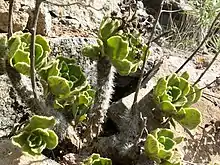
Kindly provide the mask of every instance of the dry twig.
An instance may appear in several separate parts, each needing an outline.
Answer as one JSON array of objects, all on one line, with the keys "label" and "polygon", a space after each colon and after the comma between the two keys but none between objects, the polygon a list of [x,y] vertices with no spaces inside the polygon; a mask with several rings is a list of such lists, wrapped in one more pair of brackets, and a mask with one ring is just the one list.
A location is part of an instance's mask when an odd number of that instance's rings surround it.
[{"label": "dry twig", "polygon": [[34,97],[37,101],[37,95],[35,89],[36,82],[35,77],[35,47],[36,31],[37,25],[39,13],[41,4],[44,0],[36,0],[35,8],[34,13],[33,21],[32,26],[30,30],[31,34],[31,38],[30,51],[30,71],[32,87]]},{"label": "dry twig", "polygon": [[157,25],[159,20],[160,16],[161,15],[164,2],[164,0],[162,0],[159,13],[158,14],[157,18],[154,24],[153,30],[146,45],[147,47],[144,53],[143,65],[142,65],[140,78],[139,78],[135,94],[133,103],[131,111],[132,114],[135,114],[136,113],[137,99],[141,85],[142,80],[144,75],[144,71],[147,59],[148,52],[151,46],[151,45],[153,38],[156,28]]},{"label": "dry twig", "polygon": [[199,82],[208,70],[212,65],[217,58],[220,53],[220,49],[218,52],[217,51],[214,57],[210,63],[204,71],[200,76],[195,82],[193,85],[194,86]]},{"label": "dry twig", "polygon": [[220,16],[220,12],[219,11],[218,15],[217,15],[212,23],[211,27],[210,27],[208,32],[204,39],[203,40],[197,48],[192,54],[184,63],[185,64],[182,64],[178,70],[177,69],[176,73],[180,72],[180,70],[182,70],[185,65],[192,59],[203,45],[212,33],[213,28],[215,25],[215,24],[218,20]]}]

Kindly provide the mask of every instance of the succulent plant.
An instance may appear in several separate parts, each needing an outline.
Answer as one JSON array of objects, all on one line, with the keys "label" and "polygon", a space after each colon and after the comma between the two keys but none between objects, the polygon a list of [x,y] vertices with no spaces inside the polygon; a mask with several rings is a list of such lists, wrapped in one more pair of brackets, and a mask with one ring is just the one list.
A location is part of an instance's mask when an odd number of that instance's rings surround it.
[{"label": "succulent plant", "polygon": [[[46,95],[49,92],[55,96],[54,104],[54,108],[59,109],[67,107],[73,110],[74,115],[78,114],[80,109],[80,115],[84,115],[93,102],[94,100],[95,91],[91,89],[90,85],[88,83],[84,74],[81,69],[81,67],[76,64],[76,61],[77,60],[63,57],[57,57],[56,60],[52,60],[48,62],[48,55],[51,51],[50,47],[47,41],[40,35],[36,35],[35,48],[35,68],[37,72],[40,76],[42,84]],[[30,75],[30,52],[31,34],[27,33],[17,32],[9,39],[8,43],[9,51],[8,56],[11,66],[13,67],[19,72],[25,75]]]},{"label": "succulent plant", "polygon": [[105,16],[107,17],[103,17],[102,21],[99,28],[99,32],[98,34],[100,39],[105,42],[109,38],[112,36],[113,36],[118,32],[119,28],[122,24],[121,20],[109,17]]},{"label": "succulent plant", "polygon": [[30,122],[21,130],[19,134],[12,137],[12,143],[17,146],[21,148],[24,153],[32,156],[41,155],[41,152],[46,148],[51,150],[55,148],[57,146],[58,142],[58,138],[56,134],[53,130],[49,129],[54,126],[56,122],[54,118],[53,117],[49,117],[41,116],[34,115],[30,120]]},{"label": "succulent plant", "polygon": [[[91,88],[87,81],[85,76],[81,69],[81,67],[77,65],[75,59],[68,58],[64,57],[57,57],[56,60],[52,61],[49,63],[39,71],[39,74],[43,80],[45,80],[48,84],[48,90],[55,96],[54,107],[54,108],[59,109],[63,109],[68,106],[68,109],[72,109],[74,116],[78,113],[80,113],[80,115],[84,115],[89,107],[93,103],[95,95],[95,91]],[[81,110],[80,112],[78,111]]]},{"label": "succulent plant", "polygon": [[[32,34],[28,33],[17,32],[10,38],[8,42],[9,52],[9,61],[11,66],[15,68],[18,72],[23,74],[26,75],[30,75],[30,51],[31,35]],[[47,57],[50,52],[51,51],[48,43],[42,36],[38,35],[36,35],[35,50],[35,68],[37,71],[47,63]]]},{"label": "succulent plant", "polygon": [[188,80],[190,75],[186,72],[184,72],[181,76],[177,76],[175,73],[169,76],[165,77],[159,79],[156,86],[154,87],[153,94],[155,102],[155,103],[159,105],[159,108],[166,117],[170,117],[174,119],[178,122],[183,126],[189,129],[193,129],[195,128],[200,124],[201,120],[201,115],[200,111],[195,108],[191,108],[190,106],[195,103],[199,100],[202,94],[202,90],[199,89],[198,86],[194,86],[190,84]]},{"label": "succulent plant", "polygon": [[183,138],[181,137],[174,137],[174,133],[169,129],[162,128],[158,128],[155,130],[147,136],[144,147],[146,155],[152,160],[156,161],[158,164],[169,165],[167,164],[177,165],[181,164],[181,156],[178,152],[176,148],[176,145],[182,142]]},{"label": "succulent plant", "polygon": [[[146,46],[142,46],[142,41],[139,33],[135,30],[131,33],[125,33],[121,30],[120,30],[122,22],[119,19],[107,17],[104,17],[100,26],[98,35],[97,44],[98,45],[91,45],[85,46],[82,50],[82,54],[95,60],[99,59],[99,57],[106,56],[108,57],[114,67],[115,67],[119,74],[124,75],[128,75],[132,73],[137,72],[136,71],[142,60],[143,54],[146,50]],[[147,51],[148,55],[150,54],[149,50],[148,52]]]},{"label": "succulent plant", "polygon": [[81,165],[112,165],[112,163],[111,159],[99,157],[101,156],[98,154],[93,154],[85,160],[83,162]]}]

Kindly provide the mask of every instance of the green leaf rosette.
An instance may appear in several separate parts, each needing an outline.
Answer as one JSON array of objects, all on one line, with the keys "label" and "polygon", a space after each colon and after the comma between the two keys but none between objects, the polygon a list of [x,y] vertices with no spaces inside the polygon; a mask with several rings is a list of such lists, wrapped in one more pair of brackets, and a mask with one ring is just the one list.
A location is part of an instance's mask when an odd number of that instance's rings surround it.
[{"label": "green leaf rosette", "polygon": [[[132,73],[136,72],[141,62],[146,50],[147,50],[146,46],[142,46],[142,41],[140,35],[136,30],[132,33],[125,33],[121,30],[120,29],[121,24],[121,20],[114,18],[104,17],[100,26],[98,35],[97,44],[95,45],[89,45],[85,46],[82,50],[82,54],[85,56],[89,57],[94,60],[98,60],[100,57],[107,56],[120,75],[125,76],[126,76]],[[147,57],[150,53],[150,51],[147,51]]]},{"label": "green leaf rosette", "polygon": [[39,116],[35,115],[30,120],[29,124],[26,125],[19,134],[12,137],[12,143],[17,146],[21,148],[23,152],[32,156],[41,155],[42,151],[46,148],[51,150],[55,148],[57,146],[58,142],[58,138],[56,134],[53,130],[50,130],[55,124],[56,123],[54,118],[52,117]]},{"label": "green leaf rosette", "polygon": [[160,109],[166,117],[171,117],[175,119],[175,120],[185,127],[189,129],[193,129],[195,128],[200,124],[201,120],[201,115],[200,111],[195,108],[190,108],[191,105],[197,102],[200,98],[202,94],[202,90],[199,89],[198,86],[193,86],[189,83],[188,78],[189,80],[189,73],[185,72],[180,76],[179,76],[175,73],[167,77],[160,78],[157,83],[158,84],[154,87],[153,94],[155,103],[158,104]]},{"label": "green leaf rosette", "polygon": [[94,102],[95,92],[90,86],[87,81],[85,76],[80,66],[77,65],[75,59],[68,58],[64,57],[60,56],[62,57],[58,57],[53,61],[49,63],[39,71],[40,77],[48,83],[48,91],[49,91],[55,96],[54,107],[56,109],[72,109],[73,115],[75,116],[80,113],[80,116],[85,115],[85,114],[89,108],[93,103]]},{"label": "green leaf rosette", "polygon": [[[30,49],[31,39],[31,35],[32,34],[28,33],[16,32],[18,33],[14,33],[12,37],[11,37],[8,42],[9,52],[9,56],[8,54],[10,65],[13,67],[20,73],[26,75],[30,75]],[[49,44],[45,39],[45,38],[40,35],[36,35],[35,50],[35,68],[37,71],[47,64],[47,59],[48,55],[51,51],[49,45]]]},{"label": "green leaf rosette", "polygon": [[162,164],[165,162],[172,162],[175,164],[177,164],[181,162],[181,156],[177,157],[178,153],[176,150],[176,145],[182,142],[183,138],[181,137],[174,137],[174,133],[169,129],[165,129],[159,128],[155,130],[150,134],[148,134],[148,135],[145,142],[145,152],[148,157],[152,160],[155,160],[157,163]]}]

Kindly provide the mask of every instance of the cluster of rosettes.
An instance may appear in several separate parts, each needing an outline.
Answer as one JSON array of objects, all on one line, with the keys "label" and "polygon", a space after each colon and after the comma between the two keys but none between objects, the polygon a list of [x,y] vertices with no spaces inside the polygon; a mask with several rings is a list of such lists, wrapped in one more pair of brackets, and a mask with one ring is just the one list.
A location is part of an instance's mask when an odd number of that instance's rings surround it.
[{"label": "cluster of rosettes", "polygon": [[177,144],[181,143],[183,141],[183,137],[174,137],[174,133],[169,129],[159,128],[148,134],[148,135],[145,142],[145,152],[147,156],[151,159],[156,161],[158,164],[163,165],[181,165],[182,156],[180,154],[176,148]]},{"label": "cluster of rosettes", "polygon": [[188,80],[189,76],[187,72],[184,72],[181,76],[177,76],[175,73],[169,76],[159,79],[156,86],[154,88],[153,92],[155,103],[160,106],[159,107],[162,112],[165,116],[166,117],[170,117],[174,119],[183,126],[189,129],[193,129],[195,128],[200,124],[201,120],[201,115],[200,111],[195,108],[191,108],[190,106],[195,103],[200,99],[202,92],[196,85],[194,86],[190,84]]},{"label": "cluster of rosettes", "polygon": [[51,93],[55,96],[54,107],[56,109],[62,109],[67,108],[72,110],[74,116],[77,115],[81,116],[86,114],[87,111],[91,104],[93,103],[95,95],[95,91],[92,89],[88,83],[84,74],[82,71],[81,67],[77,65],[75,59],[72,59],[64,57],[57,57],[56,60],[52,61],[49,63],[39,71],[39,75],[48,83],[48,88]]},{"label": "cluster of rosettes", "polygon": [[[95,91],[91,89],[90,85],[88,83],[84,74],[81,69],[81,67],[76,64],[76,60],[64,57],[58,57],[54,60],[48,60],[48,55],[51,51],[48,41],[43,37],[39,35],[36,35],[35,48],[35,69],[43,85],[45,94],[52,93],[54,96],[54,109],[65,109],[71,110],[74,116],[80,118],[81,116],[84,120],[89,107],[93,104],[94,99],[95,95]],[[20,73],[26,75],[30,75],[30,54],[31,34],[27,33],[17,32],[9,39],[8,44],[9,49],[8,56],[10,64],[13,67]]]},{"label": "cluster of rosettes", "polygon": [[[107,56],[108,58],[111,62],[114,67],[115,67],[119,74],[124,75],[128,75],[135,72],[142,61],[143,56],[147,49],[147,47],[142,45],[142,42],[141,37],[139,32],[134,30],[132,33],[124,33],[121,29],[123,28],[122,21],[121,19],[106,17],[104,17],[101,23],[99,30],[97,42],[97,45],[89,45],[83,48],[82,53],[86,56],[96,60],[103,56]],[[149,56],[149,52],[147,52],[148,54]]]}]

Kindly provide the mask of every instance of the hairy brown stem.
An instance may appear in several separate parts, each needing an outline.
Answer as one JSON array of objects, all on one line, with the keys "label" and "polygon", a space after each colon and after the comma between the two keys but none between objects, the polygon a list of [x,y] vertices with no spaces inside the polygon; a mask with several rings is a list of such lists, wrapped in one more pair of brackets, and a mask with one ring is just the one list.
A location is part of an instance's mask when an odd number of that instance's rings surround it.
[{"label": "hairy brown stem", "polygon": [[214,57],[208,66],[204,71],[194,83],[193,86],[195,86],[202,78],[208,70],[212,65],[217,58],[220,53],[220,49],[215,55]]},{"label": "hairy brown stem", "polygon": [[89,126],[85,133],[85,137],[87,137],[88,143],[89,141],[90,143],[93,138],[98,136],[102,130],[102,124],[104,123],[107,111],[109,107],[109,103],[113,92],[113,84],[115,72],[115,70],[107,57],[101,57],[97,62],[97,74],[98,72],[97,79],[97,87],[96,95],[94,103],[94,105],[91,110],[89,119],[88,123]]},{"label": "hairy brown stem", "polygon": [[151,45],[152,40],[156,29],[156,26],[159,20],[162,10],[164,2],[164,0],[162,0],[159,13],[158,14],[157,18],[154,24],[153,30],[150,37],[149,38],[148,43],[146,45],[147,47],[144,53],[143,65],[142,65],[140,77],[138,81],[138,83],[135,94],[133,103],[131,111],[132,114],[135,114],[136,112],[136,110],[135,110],[137,106],[137,99],[141,85],[142,80],[144,75],[144,71],[147,59],[148,52]]},{"label": "hairy brown stem", "polygon": [[33,20],[32,27],[30,30],[31,34],[32,34],[31,36],[30,53],[30,71],[32,87],[34,98],[37,99],[37,95],[35,89],[36,80],[35,79],[35,47],[36,31],[38,19],[40,8],[41,3],[45,0],[36,0],[36,2],[35,7]]},{"label": "hairy brown stem", "polygon": [[9,0],[9,12],[8,27],[8,36],[7,34],[8,39],[12,36],[13,32],[13,10],[14,0]]},{"label": "hairy brown stem", "polygon": [[212,34],[212,30],[216,22],[219,18],[220,17],[220,13],[219,11],[218,15],[217,15],[212,23],[211,27],[210,27],[208,32],[203,40],[197,48],[192,54],[184,63],[184,65],[183,63],[181,67],[180,65],[180,67],[175,73],[181,72],[179,71],[182,70],[185,65],[192,59],[203,45],[211,34]]}]

